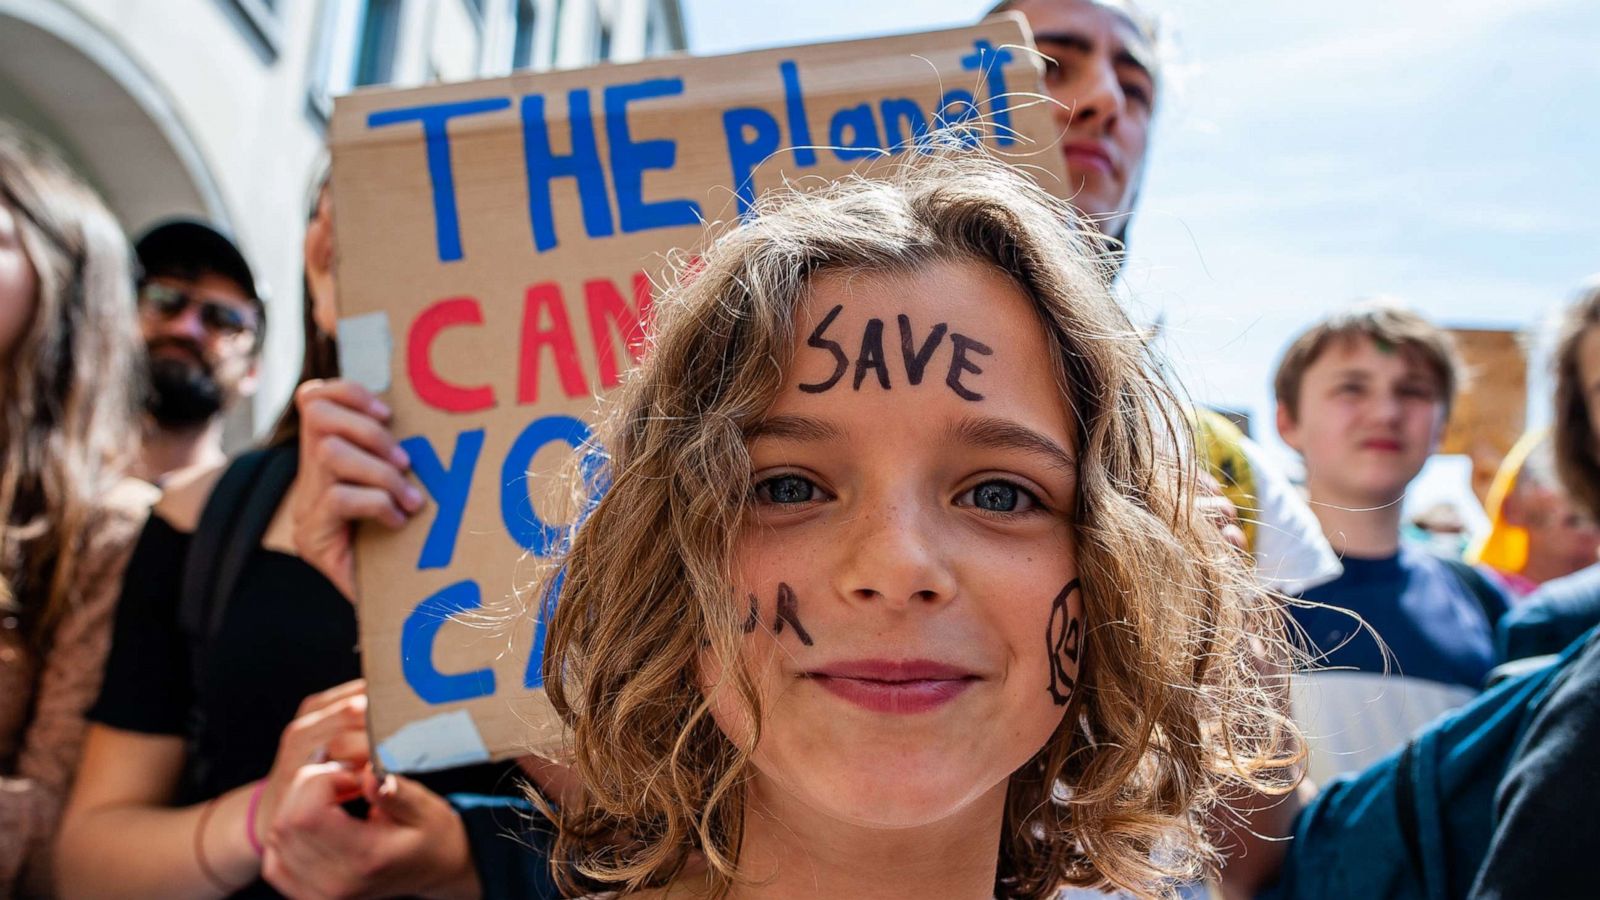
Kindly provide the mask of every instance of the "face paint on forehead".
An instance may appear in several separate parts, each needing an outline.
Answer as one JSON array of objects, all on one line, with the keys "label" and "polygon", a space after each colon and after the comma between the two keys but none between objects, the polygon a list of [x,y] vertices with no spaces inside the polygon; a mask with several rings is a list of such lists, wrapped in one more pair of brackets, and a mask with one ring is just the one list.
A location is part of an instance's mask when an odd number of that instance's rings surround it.
[{"label": "face paint on forehead", "polygon": [[[948,323],[938,322],[925,332],[918,332],[907,313],[899,313],[895,318],[899,339],[899,370],[908,386],[920,385],[933,358],[947,343],[950,348],[948,367],[944,381],[947,387],[959,397],[970,402],[982,401],[984,395],[973,388],[973,381],[985,371],[975,358],[994,355],[994,350],[982,341],[949,329]],[[881,390],[893,390],[895,381],[884,345],[885,322],[878,318],[869,318],[862,329],[853,362],[852,390],[859,392],[870,376]],[[826,352],[832,359],[833,370],[821,381],[799,384],[801,392],[821,394],[833,389],[852,368],[852,359],[842,344],[828,335],[843,308],[843,304],[832,307],[806,339],[807,347]]]}]

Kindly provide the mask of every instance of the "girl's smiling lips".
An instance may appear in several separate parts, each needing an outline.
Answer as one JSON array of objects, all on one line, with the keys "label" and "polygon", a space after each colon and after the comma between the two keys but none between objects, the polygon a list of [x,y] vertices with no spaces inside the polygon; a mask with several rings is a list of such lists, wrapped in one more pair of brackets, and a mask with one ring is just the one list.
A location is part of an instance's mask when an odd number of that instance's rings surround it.
[{"label": "girl's smiling lips", "polygon": [[954,699],[981,678],[966,668],[931,660],[893,660],[865,659],[838,662],[805,672],[803,676],[828,692],[870,711],[901,714],[913,714],[932,710]]}]

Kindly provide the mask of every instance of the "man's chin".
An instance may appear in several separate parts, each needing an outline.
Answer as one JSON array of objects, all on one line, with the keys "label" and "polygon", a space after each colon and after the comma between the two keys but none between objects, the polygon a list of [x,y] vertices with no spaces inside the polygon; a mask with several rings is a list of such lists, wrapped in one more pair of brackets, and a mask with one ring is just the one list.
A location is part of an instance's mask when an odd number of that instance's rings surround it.
[{"label": "man's chin", "polygon": [[149,403],[146,407],[146,411],[157,426],[164,430],[175,431],[183,431],[202,427],[208,424],[222,412],[221,406],[194,406],[184,407],[171,404]]},{"label": "man's chin", "polygon": [[156,367],[152,372],[152,383],[144,408],[161,428],[177,430],[205,425],[222,412],[229,400],[221,386],[207,376],[193,371],[183,371],[181,367]]}]

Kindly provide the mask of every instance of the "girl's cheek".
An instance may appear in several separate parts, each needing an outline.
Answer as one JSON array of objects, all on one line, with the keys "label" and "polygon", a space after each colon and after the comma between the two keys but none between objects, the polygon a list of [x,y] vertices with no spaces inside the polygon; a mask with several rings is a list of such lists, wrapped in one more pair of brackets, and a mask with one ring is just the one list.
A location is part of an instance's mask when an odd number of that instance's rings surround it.
[{"label": "girl's cheek", "polygon": [[762,710],[770,709],[772,701],[772,669],[776,664],[769,639],[764,640],[762,635],[742,635],[738,648],[738,656],[730,661],[709,644],[701,648],[696,661],[702,695],[707,699],[713,718],[726,737],[737,746],[746,746],[756,732],[755,711],[750,708],[740,690],[738,672],[742,668],[757,693]]},{"label": "girl's cheek", "polygon": [[739,696],[732,674],[732,669],[712,647],[701,649],[697,661],[702,694],[707,700],[714,720],[725,736],[736,746],[743,746],[754,732],[750,718]]}]

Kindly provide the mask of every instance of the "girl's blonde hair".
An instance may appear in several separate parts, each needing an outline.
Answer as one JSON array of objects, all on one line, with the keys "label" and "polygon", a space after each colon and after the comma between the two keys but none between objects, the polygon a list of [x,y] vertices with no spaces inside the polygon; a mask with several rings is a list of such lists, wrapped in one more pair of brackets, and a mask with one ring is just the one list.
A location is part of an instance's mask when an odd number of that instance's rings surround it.
[{"label": "girl's blonde hair", "polygon": [[37,280],[32,313],[7,361],[9,371],[0,378],[0,579],[10,586],[0,593],[0,614],[17,614],[34,649],[48,649],[58,622],[81,598],[80,564],[100,551],[90,543],[99,533],[107,495],[121,480],[139,446],[138,407],[145,376],[135,314],[131,265],[125,236],[98,196],[52,152],[28,134],[0,121],[0,202],[10,208],[17,222],[23,248]]},{"label": "girl's blonde hair", "polygon": [[1152,893],[1215,862],[1204,813],[1229,793],[1286,790],[1299,743],[1263,680],[1284,646],[1279,610],[1250,583],[1245,564],[1194,505],[1196,472],[1184,418],[1145,344],[1107,289],[1105,268],[1069,207],[1012,168],[975,151],[922,156],[882,181],[853,178],[812,193],[790,192],[764,200],[755,219],[715,242],[686,276],[656,302],[649,351],[618,393],[598,435],[606,452],[587,487],[605,489],[544,583],[547,596],[562,595],[551,620],[544,666],[548,696],[572,730],[574,762],[585,787],[585,798],[560,810],[554,866],[628,888],[661,885],[680,872],[693,850],[703,855],[716,888],[736,880],[746,793],[761,718],[755,685],[741,666],[727,665],[756,733],[737,746],[716,727],[701,688],[697,658],[703,651],[736,661],[743,636],[729,565],[752,491],[745,436],[775,401],[793,354],[795,313],[820,273],[910,271],[936,261],[969,262],[1006,271],[1030,298],[1054,348],[1060,394],[1072,413],[1080,456],[1075,527],[1087,625],[1082,676],[1059,730],[1011,779],[995,889],[997,897],[1050,897],[1062,885],[1113,885]]}]

